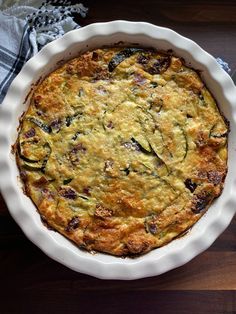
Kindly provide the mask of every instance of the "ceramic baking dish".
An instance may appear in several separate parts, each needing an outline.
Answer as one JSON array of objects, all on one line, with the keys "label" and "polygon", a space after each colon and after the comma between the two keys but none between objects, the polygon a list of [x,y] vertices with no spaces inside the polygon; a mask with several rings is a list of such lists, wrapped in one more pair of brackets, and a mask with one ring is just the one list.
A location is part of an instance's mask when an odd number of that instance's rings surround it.
[{"label": "ceramic baking dish", "polygon": [[[236,210],[236,89],[230,77],[218,64],[214,58],[192,41],[169,29],[142,22],[114,21],[113,22],[92,24],[83,28],[69,32],[61,38],[49,44],[36,55],[28,61],[12,83],[1,107],[0,116],[0,182],[1,190],[11,214],[28,238],[50,257],[76,271],[105,279],[124,279],[128,280],[158,275],[184,264],[209,247],[213,242],[229,224]],[[85,51],[97,47],[118,45],[129,45],[153,47],[165,51],[172,49],[173,53],[184,58],[187,65],[199,70],[202,78],[216,99],[221,110],[230,122],[228,173],[222,195],[216,200],[206,213],[193,227],[186,235],[160,248],[156,249],[145,255],[135,258],[121,258],[100,253],[92,254],[81,250],[59,233],[49,230],[42,224],[39,214],[31,201],[23,192],[14,156],[11,152],[11,147],[16,140],[20,117],[27,107],[29,100],[28,94],[39,81],[65,61]]]}]

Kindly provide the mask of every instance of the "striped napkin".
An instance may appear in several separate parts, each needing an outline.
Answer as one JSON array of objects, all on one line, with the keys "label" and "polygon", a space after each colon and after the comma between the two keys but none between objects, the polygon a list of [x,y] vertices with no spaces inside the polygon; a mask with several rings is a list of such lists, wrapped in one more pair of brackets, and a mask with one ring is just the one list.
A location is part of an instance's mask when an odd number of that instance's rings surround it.
[{"label": "striped napkin", "polygon": [[3,101],[9,86],[13,79],[18,74],[25,62],[35,54],[45,45],[55,39],[60,37],[69,31],[80,27],[74,20],[72,14],[78,13],[81,17],[86,17],[87,9],[81,3],[72,5],[70,1],[62,0],[47,0],[43,2],[35,0],[29,1],[0,1],[0,103]]}]

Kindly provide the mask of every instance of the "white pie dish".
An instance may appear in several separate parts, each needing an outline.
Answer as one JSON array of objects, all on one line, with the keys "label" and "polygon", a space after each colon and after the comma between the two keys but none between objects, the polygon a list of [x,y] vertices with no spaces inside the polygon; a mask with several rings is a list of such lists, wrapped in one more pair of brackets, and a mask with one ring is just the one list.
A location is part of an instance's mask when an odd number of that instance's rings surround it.
[{"label": "white pie dish", "polygon": [[[0,187],[11,214],[28,238],[53,259],[76,271],[105,279],[124,279],[129,280],[158,275],[184,264],[209,247],[213,242],[229,224],[236,210],[236,153],[236,137],[232,137],[236,130],[236,88],[230,77],[221,68],[212,56],[203,50],[194,42],[168,29],[141,22],[113,21],[114,22],[92,24],[81,29],[72,31],[61,38],[49,44],[31,59],[27,63],[12,83],[1,107],[0,112]],[[206,213],[185,236],[174,241],[163,247],[156,249],[145,255],[135,258],[120,258],[100,253],[92,254],[81,250],[60,234],[47,229],[42,223],[39,215],[30,199],[23,192],[19,178],[19,174],[14,157],[11,153],[11,147],[17,138],[17,128],[19,124],[19,118],[27,107],[28,103],[25,99],[34,84],[58,66],[62,60],[65,61],[86,50],[107,45],[113,45],[121,41],[125,43],[138,44],[144,46],[153,47],[163,50],[172,49],[176,55],[183,57],[188,65],[201,71],[202,78],[216,99],[222,112],[230,122],[228,173],[222,195],[216,200]]]}]

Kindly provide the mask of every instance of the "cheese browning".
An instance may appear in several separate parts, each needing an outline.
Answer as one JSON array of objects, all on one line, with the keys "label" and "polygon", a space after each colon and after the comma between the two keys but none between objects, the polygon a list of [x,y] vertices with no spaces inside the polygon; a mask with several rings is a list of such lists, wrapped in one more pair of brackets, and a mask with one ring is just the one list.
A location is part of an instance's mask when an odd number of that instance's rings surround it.
[{"label": "cheese browning", "polygon": [[215,101],[196,71],[186,66],[182,59],[150,49],[132,48],[107,48],[87,52],[68,62],[45,78],[35,91],[28,109],[22,119],[18,138],[16,144],[16,158],[26,192],[35,204],[42,218],[48,225],[76,243],[79,247],[120,256],[142,254],[169,242],[190,228],[206,211],[214,199],[221,194],[227,170],[227,137],[229,129],[226,121],[219,111]]}]

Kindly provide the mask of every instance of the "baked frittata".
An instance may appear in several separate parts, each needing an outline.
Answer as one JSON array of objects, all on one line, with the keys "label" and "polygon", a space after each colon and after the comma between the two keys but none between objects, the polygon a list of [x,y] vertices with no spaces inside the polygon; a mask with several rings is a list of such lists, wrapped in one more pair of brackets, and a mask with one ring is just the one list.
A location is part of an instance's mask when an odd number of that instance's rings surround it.
[{"label": "baked frittata", "polygon": [[17,162],[26,193],[32,199],[45,223],[88,251],[98,251],[120,256],[142,254],[169,242],[190,228],[206,211],[214,199],[221,194],[227,170],[227,137],[229,130],[228,124],[220,112],[214,99],[196,71],[186,66],[183,60],[169,53],[164,53],[151,49],[129,47],[98,49],[84,53],[66,63],[43,80],[34,91],[29,108],[21,119],[18,139],[15,145]]}]

